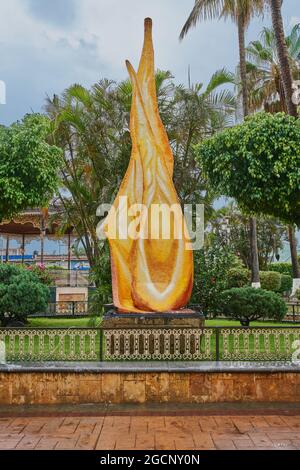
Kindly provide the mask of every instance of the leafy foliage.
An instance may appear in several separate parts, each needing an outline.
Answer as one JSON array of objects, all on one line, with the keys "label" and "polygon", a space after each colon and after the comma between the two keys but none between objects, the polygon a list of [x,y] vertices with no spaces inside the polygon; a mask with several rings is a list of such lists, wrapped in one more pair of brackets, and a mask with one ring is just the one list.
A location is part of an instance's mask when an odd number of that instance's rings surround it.
[{"label": "leafy foliage", "polygon": [[0,265],[0,323],[4,326],[15,320],[25,322],[28,315],[36,313],[42,313],[46,311],[47,305],[49,298],[49,288],[40,282],[39,277],[35,274],[20,267],[7,264]]},{"label": "leafy foliage", "polygon": [[47,142],[47,137],[49,133],[49,121],[47,117],[36,114],[28,115],[21,121],[7,127],[0,127],[0,221],[4,219],[12,216],[24,209],[30,207],[45,207],[57,189],[58,181],[58,172],[61,161],[61,150],[55,146],[51,145]]},{"label": "leafy foliage", "polygon": [[227,272],[235,265],[236,259],[230,250],[217,245],[210,246],[212,247],[194,252],[195,277],[194,282],[194,287],[191,302],[200,306],[205,315],[211,314],[215,316],[219,310],[219,299],[221,292],[227,288]]},{"label": "leafy foliage", "polygon": [[292,275],[292,264],[287,262],[281,262],[279,263],[273,263],[269,265],[269,270],[278,272],[282,274]]},{"label": "leafy foliage", "polygon": [[240,267],[236,267],[231,269],[230,269],[227,274],[227,286],[229,289],[232,288],[244,287],[250,284],[251,275],[249,270]]},{"label": "leafy foliage", "polygon": [[220,310],[225,316],[240,321],[243,326],[249,326],[250,322],[253,321],[267,319],[272,319],[278,321],[283,319],[287,312],[287,307],[283,299],[277,294],[273,292],[260,289],[255,289],[251,287],[247,287],[245,288],[234,288],[223,292],[220,296]]},{"label": "leafy foliage", "polygon": [[[215,242],[223,245],[228,243],[232,250],[241,260],[246,268],[251,269],[251,251],[249,243],[250,234],[249,217],[242,212],[234,202],[230,202],[229,204],[215,212],[211,220],[213,235],[211,235],[215,240]],[[259,263],[260,269],[267,269],[269,263],[273,260],[275,256],[282,248],[282,241],[286,231],[286,227],[279,223],[278,220],[268,217],[257,217],[257,238]]]},{"label": "leafy foliage", "polygon": [[[249,104],[252,111],[264,109],[269,112],[274,112],[287,111],[286,107],[284,91],[280,70],[275,33],[273,30],[265,27],[262,32],[259,40],[252,41],[246,49],[248,59],[247,68],[247,83],[249,90]],[[286,40],[292,76],[295,81],[300,79],[300,25],[296,24],[292,29]]]},{"label": "leafy foliage", "polygon": [[260,274],[261,285],[262,289],[264,289],[270,291],[276,292],[280,291],[281,285],[281,274],[277,272],[267,271],[262,271]]},{"label": "leafy foliage", "polygon": [[40,282],[46,286],[50,286],[54,285],[54,281],[53,278],[50,273],[48,268],[47,268],[43,265],[32,265],[25,268],[27,269],[27,270],[33,273],[38,277]]},{"label": "leafy foliage", "polygon": [[279,292],[282,294],[288,294],[291,292],[293,284],[293,279],[291,275],[286,274],[282,274],[281,277],[281,284]]},{"label": "leafy foliage", "polygon": [[244,123],[219,134],[197,146],[197,151],[199,162],[207,173],[211,184],[217,187],[224,195],[234,197],[241,207],[253,213],[267,214],[300,226],[300,124],[298,120],[282,113],[274,115],[266,113],[260,113],[246,119]]}]

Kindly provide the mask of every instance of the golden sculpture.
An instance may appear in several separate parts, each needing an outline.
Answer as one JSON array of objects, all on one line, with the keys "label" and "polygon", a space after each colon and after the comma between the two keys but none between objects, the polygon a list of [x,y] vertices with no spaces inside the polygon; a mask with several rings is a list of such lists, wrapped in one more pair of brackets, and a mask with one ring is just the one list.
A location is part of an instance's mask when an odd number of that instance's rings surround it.
[{"label": "golden sculpture", "polygon": [[[103,230],[109,241],[111,256],[113,300],[118,312],[162,312],[176,310],[186,306],[190,298],[193,282],[193,257],[184,219],[173,182],[173,156],[167,134],[159,115],[156,90],[154,67],[154,54],[152,40],[152,20],[148,17],[145,21],[145,30],[144,45],[137,74],[128,60],[126,63],[133,89],[132,105],[130,120],[130,130],[132,142],[132,153],[128,168],[112,208],[103,225]],[[125,212],[129,208],[138,204],[142,204],[149,209],[155,205],[175,206],[180,208],[170,222],[170,237],[164,238],[159,227],[161,217],[151,217],[146,224],[140,214]],[[136,240],[127,234],[124,238],[124,232],[132,222],[139,229],[139,236]],[[181,225],[184,229],[181,239],[176,234]],[[153,232],[159,233],[159,237],[153,237]],[[127,196],[127,208],[123,202]],[[111,235],[117,232],[117,237]]]}]

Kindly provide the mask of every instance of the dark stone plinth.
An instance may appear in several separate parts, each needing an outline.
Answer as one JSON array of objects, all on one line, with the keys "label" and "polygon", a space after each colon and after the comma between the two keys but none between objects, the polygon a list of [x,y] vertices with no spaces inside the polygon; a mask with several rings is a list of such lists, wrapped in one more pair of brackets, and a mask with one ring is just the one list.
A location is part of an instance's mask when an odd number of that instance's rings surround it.
[{"label": "dark stone plinth", "polygon": [[105,312],[102,324],[103,328],[123,328],[146,327],[164,327],[197,328],[204,327],[205,319],[204,315],[200,310],[192,308],[187,308],[169,312],[148,312],[142,313],[120,312],[112,305],[105,305]]}]

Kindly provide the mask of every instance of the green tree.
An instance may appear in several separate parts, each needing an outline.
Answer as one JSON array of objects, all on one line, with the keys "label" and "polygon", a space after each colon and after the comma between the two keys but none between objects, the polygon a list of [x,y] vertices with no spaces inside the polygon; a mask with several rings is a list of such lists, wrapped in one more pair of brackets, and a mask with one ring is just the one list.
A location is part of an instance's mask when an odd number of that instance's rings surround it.
[{"label": "green tree", "polygon": [[10,218],[17,213],[29,207],[46,207],[53,196],[58,186],[58,174],[61,162],[61,150],[55,146],[49,144],[47,140],[50,130],[50,122],[48,118],[44,116],[36,114],[26,115],[23,120],[14,124],[9,127],[0,127],[0,221],[6,218]]},{"label": "green tree", "polygon": [[253,213],[266,214],[278,218],[283,221],[300,226],[300,128],[299,121],[294,118],[283,113],[274,115],[267,113],[260,113],[246,119],[244,123],[219,134],[197,146],[198,161],[207,174],[211,184],[216,186],[225,195],[235,198],[238,202],[241,208]]},{"label": "green tree", "polygon": [[[243,114],[245,118],[249,114],[248,103],[248,92],[246,66],[245,35],[252,17],[263,12],[264,4],[264,0],[195,0],[195,5],[180,34],[182,40],[192,26],[195,26],[199,20],[203,20],[215,18],[222,19],[230,18],[237,25],[238,31],[239,56],[240,60],[239,63],[240,81],[242,93]],[[257,238],[256,221],[255,217],[250,217],[250,238],[252,262],[251,264],[252,272],[252,282],[259,286],[259,266],[258,255]]]},{"label": "green tree", "polygon": [[260,113],[246,119],[244,123],[233,128],[229,129],[198,145],[196,150],[199,161],[208,175],[211,184],[215,184],[225,195],[236,198],[240,205],[250,211],[267,214],[300,225],[300,189],[299,185],[300,171],[300,152],[299,148],[300,128],[299,121],[282,113],[274,115],[266,113]]},{"label": "green tree", "polygon": [[49,288],[40,281],[38,276],[32,272],[28,271],[23,268],[17,266],[5,264],[0,266],[0,323],[4,326],[17,321],[25,322],[28,315],[38,313],[45,313],[49,297]]},{"label": "green tree", "polygon": [[[274,112],[279,111],[288,112],[285,96],[284,87],[277,50],[277,43],[274,31],[265,27],[261,35],[261,41],[255,41],[251,42],[247,49],[248,61],[248,76],[249,96],[251,109],[255,111],[264,107],[265,111]],[[290,34],[286,39],[287,48],[290,67],[293,79],[297,81],[300,77],[300,66],[299,62],[300,56],[300,25],[295,25]],[[288,225],[288,232],[293,270],[294,279],[300,279],[300,268],[297,256],[297,241],[295,235],[295,229],[293,225]]]},{"label": "green tree", "polygon": [[[216,211],[210,222],[213,230],[211,237],[218,243],[223,246],[228,245],[232,250],[241,260],[246,268],[251,269],[251,256],[250,247],[248,242],[250,228],[248,215],[242,212],[234,202],[230,202],[228,205]],[[269,264],[274,261],[275,257],[282,248],[285,231],[285,226],[279,223],[279,221],[273,218],[264,216],[257,216],[257,233],[259,260],[259,265],[261,270],[266,270]]]},{"label": "green tree", "polygon": [[195,274],[194,279],[194,285],[191,302],[200,306],[205,315],[211,315],[215,316],[219,311],[219,299],[221,292],[227,288],[227,272],[236,265],[236,259],[229,247],[223,247],[220,245],[215,244],[207,248],[199,250],[194,253]]},{"label": "green tree", "polygon": [[224,291],[220,296],[220,311],[227,317],[240,321],[243,326],[249,326],[250,322],[260,320],[272,320],[281,321],[287,313],[287,307],[285,301],[276,293],[262,289],[254,289],[250,287],[246,287],[242,288],[234,288]]}]

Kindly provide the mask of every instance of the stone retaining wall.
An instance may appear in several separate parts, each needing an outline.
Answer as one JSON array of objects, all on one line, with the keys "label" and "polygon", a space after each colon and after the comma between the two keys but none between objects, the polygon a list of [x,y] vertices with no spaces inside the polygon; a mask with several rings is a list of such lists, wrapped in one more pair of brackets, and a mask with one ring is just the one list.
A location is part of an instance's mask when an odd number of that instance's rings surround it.
[{"label": "stone retaining wall", "polygon": [[189,403],[244,402],[300,402],[300,374],[296,372],[275,372],[270,373],[252,372],[235,372],[231,373],[217,372],[145,372],[128,373],[122,372],[111,373],[107,372],[96,373],[84,372],[5,372],[1,371],[0,376],[0,404],[14,405],[27,404],[105,403]]}]

